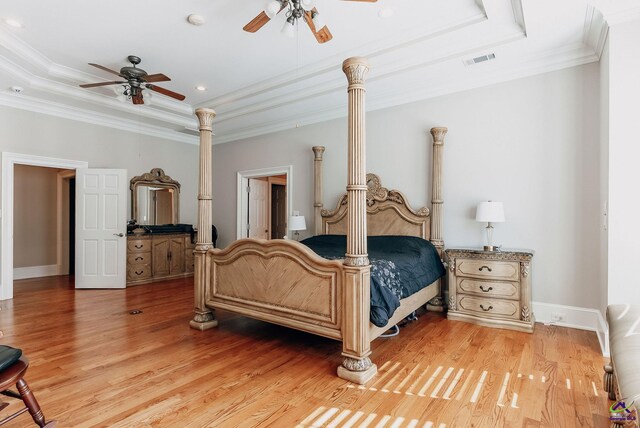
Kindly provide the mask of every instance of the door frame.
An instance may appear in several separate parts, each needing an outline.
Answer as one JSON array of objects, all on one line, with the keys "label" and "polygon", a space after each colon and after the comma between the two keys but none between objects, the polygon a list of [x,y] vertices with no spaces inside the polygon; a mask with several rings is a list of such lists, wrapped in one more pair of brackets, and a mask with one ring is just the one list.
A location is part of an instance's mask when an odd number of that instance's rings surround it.
[{"label": "door frame", "polygon": [[[250,178],[264,177],[278,175],[286,175],[287,209],[287,217],[291,215],[292,205],[292,165],[266,168],[241,171],[237,172],[237,232],[236,239],[241,239],[247,237],[247,226],[248,200],[244,197],[247,193],[248,182]],[[286,234],[289,234],[288,224]]]},{"label": "door frame", "polygon": [[0,232],[1,247],[0,258],[0,300],[7,300],[13,298],[13,228],[14,224],[13,220],[14,200],[14,166],[17,164],[33,166],[68,169],[88,168],[88,162],[84,161],[62,159],[32,155],[6,152],[2,152],[2,201],[0,213],[2,220],[2,226]]}]

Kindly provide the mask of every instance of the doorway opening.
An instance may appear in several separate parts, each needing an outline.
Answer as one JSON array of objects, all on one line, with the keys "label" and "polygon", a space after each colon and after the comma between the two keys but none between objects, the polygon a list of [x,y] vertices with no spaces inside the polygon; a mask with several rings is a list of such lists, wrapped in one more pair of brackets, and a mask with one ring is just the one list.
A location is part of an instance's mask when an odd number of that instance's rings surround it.
[{"label": "doorway opening", "polygon": [[238,229],[237,238],[282,239],[288,235],[288,227],[287,222],[291,208],[291,166],[284,167],[238,172]]},{"label": "doorway opening", "polygon": [[[14,197],[20,198],[26,195],[28,202],[32,205],[37,198],[30,189],[18,190],[21,194],[16,196],[15,169],[22,166],[43,167],[47,169],[55,169],[57,175],[53,179],[54,183],[61,183],[55,190],[55,205],[53,212],[63,212],[63,190],[71,183],[64,181],[71,178],[77,168],[88,168],[88,162],[2,152],[2,212],[0,282],[0,300],[13,299],[14,267],[14,221],[16,217],[14,211],[15,204]],[[66,264],[62,269],[63,260],[71,262],[71,249],[64,251],[63,241],[69,242],[70,236],[65,231],[63,219],[65,215],[55,216],[56,220],[53,230],[53,234],[56,238],[54,246],[55,258],[38,265],[41,273],[43,269],[52,275],[57,275],[61,271],[69,272],[69,268]],[[41,251],[44,246],[41,235],[34,238],[28,238],[29,251]],[[67,229],[73,229],[69,225],[71,221],[67,215]],[[51,232],[42,230],[40,235]],[[52,216],[52,210],[45,213]],[[32,206],[30,211],[35,211]],[[18,264],[22,259],[17,259]]]},{"label": "doorway opening", "polygon": [[70,202],[76,197],[69,181],[76,175],[74,170],[18,164],[14,166],[13,243],[13,275],[15,280],[70,274],[69,266],[73,259],[71,251],[74,242],[69,234],[75,225],[71,217]]}]

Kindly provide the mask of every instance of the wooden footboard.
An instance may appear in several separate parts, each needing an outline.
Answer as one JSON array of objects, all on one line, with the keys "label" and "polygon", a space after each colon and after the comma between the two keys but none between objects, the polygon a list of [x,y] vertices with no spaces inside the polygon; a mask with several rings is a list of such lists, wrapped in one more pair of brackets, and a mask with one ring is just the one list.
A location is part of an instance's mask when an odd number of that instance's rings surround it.
[{"label": "wooden footboard", "polygon": [[343,266],[341,262],[327,260],[320,257],[305,246],[295,241],[285,240],[272,240],[240,239],[225,249],[212,249],[207,252],[207,262],[210,267],[211,279],[205,290],[205,303],[207,307],[227,310],[266,321],[335,339],[342,340],[342,326]]}]

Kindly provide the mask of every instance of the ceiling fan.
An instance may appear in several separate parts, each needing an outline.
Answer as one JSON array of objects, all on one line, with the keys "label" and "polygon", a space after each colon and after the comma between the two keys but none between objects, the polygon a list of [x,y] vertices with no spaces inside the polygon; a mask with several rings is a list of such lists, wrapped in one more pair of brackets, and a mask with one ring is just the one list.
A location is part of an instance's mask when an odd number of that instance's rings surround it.
[{"label": "ceiling fan", "polygon": [[[255,33],[279,13],[286,9],[287,19],[282,29],[282,33],[290,37],[295,36],[295,25],[298,20],[303,18],[309,27],[319,43],[325,43],[331,40],[333,37],[327,26],[321,21],[320,14],[315,6],[315,0],[272,0],[267,5],[264,11],[259,14],[242,29],[248,32]],[[377,0],[342,0],[345,1],[372,2],[377,2]]]},{"label": "ceiling fan", "polygon": [[126,58],[133,65],[122,67],[119,72],[97,64],[89,63],[92,66],[121,77],[125,80],[85,84],[78,85],[83,88],[88,88],[112,85],[123,85],[124,88],[123,95],[132,100],[133,104],[144,104],[142,92],[145,88],[181,101],[187,98],[183,95],[151,83],[169,81],[172,79],[161,73],[153,74],[150,75],[142,69],[135,67],[142,61],[139,57],[131,55]]}]

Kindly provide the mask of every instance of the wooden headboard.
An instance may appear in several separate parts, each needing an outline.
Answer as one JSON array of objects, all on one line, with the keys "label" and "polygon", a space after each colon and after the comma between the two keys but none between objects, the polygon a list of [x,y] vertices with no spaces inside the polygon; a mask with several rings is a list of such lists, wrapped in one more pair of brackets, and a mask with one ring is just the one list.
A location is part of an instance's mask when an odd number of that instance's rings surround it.
[{"label": "wooden headboard", "polygon": [[[430,208],[425,207],[415,211],[408,204],[405,196],[397,190],[388,190],[381,185],[379,177],[374,174],[367,174],[367,193],[366,197],[367,211],[367,236],[392,235],[418,236],[431,241],[441,254],[444,248],[443,231],[443,216],[442,171],[444,138],[447,132],[447,127],[433,127],[430,131],[433,140],[432,177],[431,181],[432,197]],[[332,211],[323,209],[322,165],[325,147],[315,145],[312,149],[314,153],[314,214],[315,234],[347,234],[347,216],[348,198],[347,194],[342,195],[336,208]]]},{"label": "wooden headboard", "polygon": [[[416,211],[410,207],[405,196],[397,190],[389,190],[382,186],[380,179],[377,175],[371,173],[367,175],[367,236],[391,235],[416,236],[426,239],[430,239],[430,213],[428,208],[424,207]],[[348,201],[347,194],[343,194],[334,210],[321,210],[322,226],[321,234],[347,235],[347,215]]]}]

